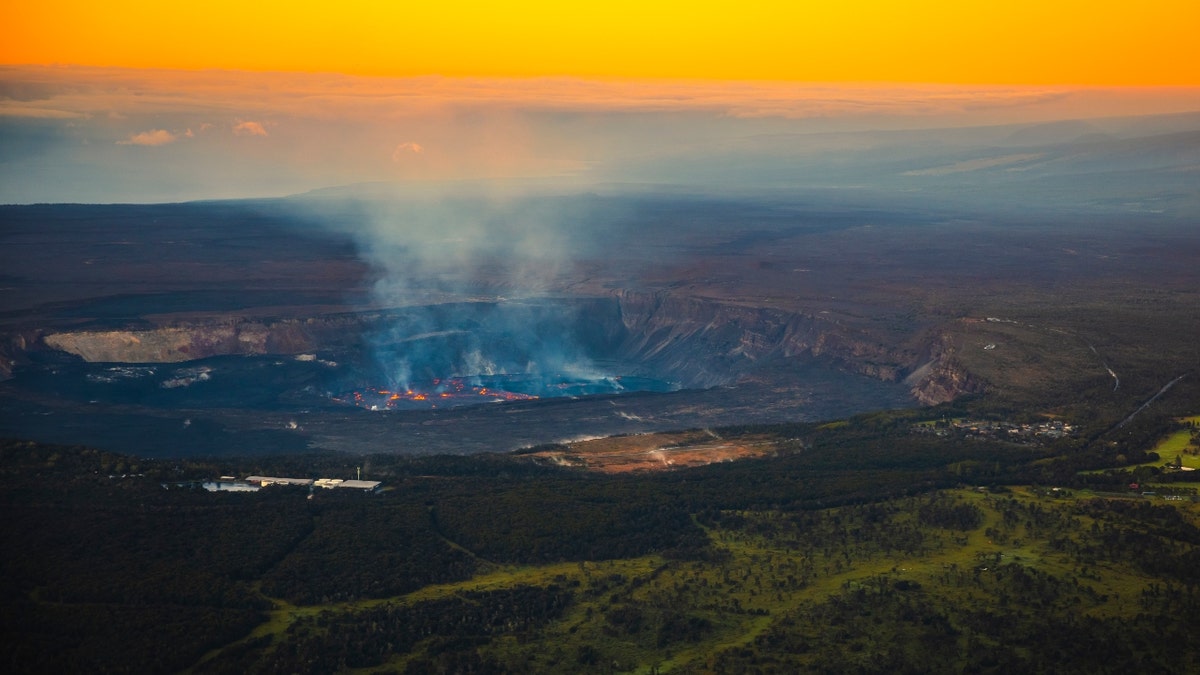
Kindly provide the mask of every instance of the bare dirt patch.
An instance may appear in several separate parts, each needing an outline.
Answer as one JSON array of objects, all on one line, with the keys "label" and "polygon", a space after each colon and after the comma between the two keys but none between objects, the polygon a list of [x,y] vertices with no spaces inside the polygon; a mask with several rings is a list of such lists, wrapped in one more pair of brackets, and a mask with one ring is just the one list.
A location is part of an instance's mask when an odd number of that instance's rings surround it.
[{"label": "bare dirt patch", "polygon": [[727,440],[710,431],[702,430],[689,432],[617,436],[569,443],[565,448],[538,452],[530,455],[562,465],[573,466],[604,473],[624,473],[638,471],[660,471],[763,456],[776,452],[775,442],[765,437],[745,437]]}]

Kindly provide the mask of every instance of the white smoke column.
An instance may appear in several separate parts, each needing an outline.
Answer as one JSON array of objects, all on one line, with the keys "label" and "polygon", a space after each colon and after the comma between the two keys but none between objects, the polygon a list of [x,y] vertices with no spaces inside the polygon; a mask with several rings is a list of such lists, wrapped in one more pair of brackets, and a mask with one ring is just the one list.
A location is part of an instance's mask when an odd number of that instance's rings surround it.
[{"label": "white smoke column", "polygon": [[572,231],[571,214],[560,212],[562,201],[553,197],[542,199],[499,191],[461,189],[364,204],[364,220],[355,231],[365,257],[379,273],[375,299],[383,306],[406,306],[432,300],[478,298],[481,290],[495,289],[496,294],[523,297],[540,296],[550,288],[572,256],[571,244],[579,245],[581,232]]},{"label": "white smoke column", "polygon": [[583,229],[579,201],[552,195],[539,196],[506,192],[490,185],[488,190],[447,190],[401,198],[358,202],[359,221],[352,226],[362,255],[376,273],[371,299],[376,306],[397,311],[397,318],[369,337],[387,385],[401,390],[434,378],[483,376],[522,373],[539,377],[568,374],[581,379],[603,380],[607,375],[597,370],[570,333],[571,321],[539,308],[536,301],[560,292],[579,252],[588,248],[591,235]]}]

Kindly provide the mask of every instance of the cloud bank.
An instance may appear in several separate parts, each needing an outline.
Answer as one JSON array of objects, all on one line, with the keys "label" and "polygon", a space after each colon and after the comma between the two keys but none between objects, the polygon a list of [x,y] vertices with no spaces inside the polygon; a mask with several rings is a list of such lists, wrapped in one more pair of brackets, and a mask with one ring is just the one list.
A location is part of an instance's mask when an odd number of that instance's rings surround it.
[{"label": "cloud bank", "polygon": [[404,118],[408,116],[475,107],[516,110],[661,112],[702,110],[729,116],[802,118],[883,114],[928,117],[966,115],[976,120],[996,119],[988,114],[1025,108],[1020,117],[1103,116],[1113,114],[1178,112],[1197,109],[1200,90],[1193,88],[1094,88],[991,86],[844,84],[654,80],[591,80],[571,78],[492,79],[431,77],[377,78],[330,74],[274,73],[0,66],[0,113],[6,116],[93,115],[97,110],[164,114],[185,109],[197,112],[252,114],[256,111],[321,118]]},{"label": "cloud bank", "polygon": [[[139,201],[270,196],[352,183],[517,179],[563,179],[577,184],[629,181],[671,183],[703,164],[722,167],[731,151],[741,158],[869,150],[891,141],[859,133],[907,129],[962,128],[1200,110],[1200,89],[1079,89],[1043,87],[848,84],[844,85],[755,82],[585,80],[568,78],[497,79],[429,77],[379,78],[326,74],[184,71],[0,66],[0,201]],[[155,153],[118,153],[125,146],[157,147]],[[760,176],[744,172],[737,179],[751,182]]]}]

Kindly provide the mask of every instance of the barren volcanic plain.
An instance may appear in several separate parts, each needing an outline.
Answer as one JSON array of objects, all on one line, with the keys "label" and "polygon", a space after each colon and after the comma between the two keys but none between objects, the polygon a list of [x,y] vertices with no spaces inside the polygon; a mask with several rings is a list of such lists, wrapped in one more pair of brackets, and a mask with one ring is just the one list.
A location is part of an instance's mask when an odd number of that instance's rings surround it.
[{"label": "barren volcanic plain", "polygon": [[[1168,381],[1200,364],[1200,238],[1186,213],[1140,212],[1133,208],[1007,209],[982,200],[924,199],[901,193],[800,191],[724,196],[675,190],[529,194],[497,203],[473,195],[399,198],[365,186],[270,200],[152,205],[39,205],[0,207],[5,264],[0,299],[0,435],[103,447],[152,457],[323,451],[421,454],[502,451],[596,437],[745,424],[830,419],[870,410],[929,405],[985,393],[990,405],[1089,419],[1133,408]],[[408,216],[424,227],[381,238],[378,221]]]},{"label": "barren volcanic plain", "polygon": [[[974,130],[955,141],[955,131],[748,138],[758,164],[747,168],[736,145],[712,145],[720,162],[667,157],[681,172],[733,167],[759,188],[704,179],[672,186],[593,183],[586,190],[527,185],[357,185],[274,199],[164,204],[0,206],[0,549],[0,654],[20,672],[789,673],[1196,672],[1200,657],[1191,627],[1200,622],[1200,430],[1200,116]],[[835,141],[849,147],[839,154],[802,149]],[[263,486],[265,475],[313,483]]]}]

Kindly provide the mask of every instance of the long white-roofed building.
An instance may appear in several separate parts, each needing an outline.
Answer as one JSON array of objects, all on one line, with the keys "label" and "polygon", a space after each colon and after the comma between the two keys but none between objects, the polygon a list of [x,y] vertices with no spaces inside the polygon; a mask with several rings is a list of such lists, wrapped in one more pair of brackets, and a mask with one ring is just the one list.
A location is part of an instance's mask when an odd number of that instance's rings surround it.
[{"label": "long white-roofed building", "polygon": [[301,485],[305,486],[314,484],[314,480],[310,478],[297,478],[275,477],[251,475],[244,478],[247,483],[255,484],[256,483],[264,487],[270,485]]}]

